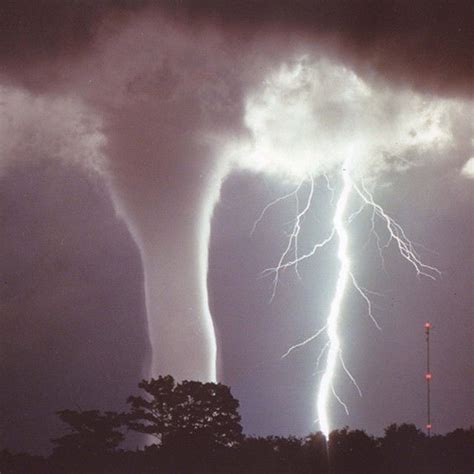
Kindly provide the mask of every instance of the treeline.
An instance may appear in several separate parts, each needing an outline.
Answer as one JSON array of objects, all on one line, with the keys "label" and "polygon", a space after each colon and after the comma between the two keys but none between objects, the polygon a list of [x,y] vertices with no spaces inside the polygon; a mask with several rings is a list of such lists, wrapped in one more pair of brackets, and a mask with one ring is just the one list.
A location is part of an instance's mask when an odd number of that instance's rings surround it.
[{"label": "treeline", "polygon": [[[51,440],[54,446],[52,454],[46,458],[23,453],[14,454],[6,450],[0,452],[0,473],[5,474],[29,473],[48,474],[119,474],[123,473],[200,474],[307,474],[472,474],[474,470],[474,426],[467,430],[458,429],[443,436],[437,435],[429,438],[412,424],[391,425],[385,429],[384,437],[373,437],[360,430],[334,430],[327,441],[321,433],[315,433],[303,438],[291,437],[251,437],[243,435],[238,410],[239,404],[226,385],[188,381],[177,384],[171,376],[141,382],[142,395],[128,397],[129,411],[125,413],[63,410],[57,414],[67,427],[64,436]],[[129,434],[134,432],[147,436],[147,447],[126,450],[122,446]]]}]

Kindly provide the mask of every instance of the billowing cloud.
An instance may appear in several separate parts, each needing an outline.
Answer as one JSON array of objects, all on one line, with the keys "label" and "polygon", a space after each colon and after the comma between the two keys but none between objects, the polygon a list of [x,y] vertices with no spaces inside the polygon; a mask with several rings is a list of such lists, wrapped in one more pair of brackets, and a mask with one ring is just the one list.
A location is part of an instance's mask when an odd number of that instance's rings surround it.
[{"label": "billowing cloud", "polygon": [[279,174],[283,177],[292,176],[302,179],[311,175],[315,176],[339,170],[344,163],[350,163],[354,176],[372,177],[388,170],[402,171],[419,164],[421,155],[426,160],[428,151],[440,152],[453,144],[453,120],[459,110],[467,115],[460,102],[416,93],[408,89],[399,90],[366,82],[346,66],[323,59],[313,61],[303,57],[292,64],[284,64],[266,78],[265,82],[247,96],[244,120],[253,135],[248,144],[238,144],[243,148],[228,151],[238,160],[238,165],[259,171]]},{"label": "billowing cloud", "polygon": [[474,157],[471,157],[465,164],[461,170],[461,174],[466,177],[472,179],[474,179]]},{"label": "billowing cloud", "polygon": [[2,169],[14,161],[23,160],[37,160],[43,158],[52,158],[71,163],[81,165],[100,174],[105,172],[105,160],[101,150],[106,140],[101,130],[101,119],[81,99],[68,96],[37,96],[27,91],[12,87],[0,87],[0,165]]}]

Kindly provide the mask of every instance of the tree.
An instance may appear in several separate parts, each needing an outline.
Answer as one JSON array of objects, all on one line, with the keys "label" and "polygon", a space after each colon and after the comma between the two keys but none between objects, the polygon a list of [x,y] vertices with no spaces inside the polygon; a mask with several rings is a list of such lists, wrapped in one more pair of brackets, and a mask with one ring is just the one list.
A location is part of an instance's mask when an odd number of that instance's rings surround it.
[{"label": "tree", "polygon": [[0,450],[0,472],[7,474],[33,473],[38,474],[52,474],[45,458],[37,455],[33,455],[26,453],[13,453],[6,449]]},{"label": "tree", "polygon": [[54,439],[51,441],[57,445],[54,449],[54,455],[64,457],[73,456],[71,457],[83,456],[92,457],[112,453],[123,440],[125,435],[119,429],[124,423],[124,419],[123,415],[112,412],[106,412],[103,414],[96,410],[84,411],[63,410],[56,412],[62,421],[69,426],[70,432],[60,438]]},{"label": "tree", "polygon": [[303,442],[301,439],[291,436],[287,438],[276,436],[270,436],[266,437],[247,437],[239,447],[237,463],[238,470],[234,472],[244,472],[247,474],[273,473],[271,474],[283,473],[287,474],[294,473],[302,474],[315,471],[305,469],[305,461],[306,461],[302,447]]},{"label": "tree", "polygon": [[426,437],[423,432],[418,429],[412,424],[403,423],[399,425],[394,424],[389,425],[385,430],[385,435],[381,440],[381,452],[383,459],[383,472],[390,473],[405,473],[410,472],[411,466],[421,466],[424,462],[424,450]]},{"label": "tree", "polygon": [[430,466],[431,470],[425,472],[436,473],[444,473],[448,472],[453,474],[468,473],[474,472],[474,426],[467,429],[457,429],[442,436],[436,435],[428,439],[427,457],[430,461]]},{"label": "tree", "polygon": [[377,444],[374,438],[369,436],[363,430],[350,430],[346,427],[340,430],[335,430],[330,433],[329,440],[329,460],[334,472],[340,473],[347,472],[351,472],[351,474],[360,474],[379,473],[378,460]]},{"label": "tree", "polygon": [[130,396],[127,401],[131,406],[131,412],[128,419],[128,427],[133,430],[154,436],[161,447],[170,446],[178,442],[182,448],[188,444],[193,446],[200,445],[219,447],[230,447],[238,443],[242,437],[241,418],[237,411],[239,403],[231,394],[229,387],[221,384],[186,381],[175,383],[173,377],[168,375],[147,381],[143,380],[138,386],[146,392],[145,396]]},{"label": "tree", "polygon": [[303,447],[307,463],[310,467],[309,472],[324,473],[328,471],[328,444],[326,439],[322,432],[310,433],[306,438]]}]

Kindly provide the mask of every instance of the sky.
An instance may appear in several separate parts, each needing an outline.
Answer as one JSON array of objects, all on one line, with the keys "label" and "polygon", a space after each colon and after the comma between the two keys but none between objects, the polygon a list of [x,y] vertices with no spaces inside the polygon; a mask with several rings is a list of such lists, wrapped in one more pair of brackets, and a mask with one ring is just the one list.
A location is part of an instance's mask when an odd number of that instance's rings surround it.
[{"label": "sky", "polygon": [[[335,399],[330,403],[332,427],[348,426],[379,435],[389,423],[412,422],[423,428],[426,410],[424,321],[432,321],[432,430],[441,433],[473,424],[473,223],[472,78],[470,2],[331,2],[289,1],[175,2],[87,1],[65,2],[41,0],[0,3],[0,217],[1,295],[0,299],[1,397],[0,446],[45,453],[61,429],[53,413],[63,408],[121,410],[141,378],[169,373],[179,379],[218,380],[230,385],[241,406],[244,429],[249,434],[304,435],[316,429],[314,404],[322,370],[316,363],[325,342],[324,335],[282,359],[288,348],[311,336],[325,324],[339,269],[336,239],[295,268],[282,271],[274,296],[273,276],[261,277],[265,269],[275,267],[288,244],[288,235],[315,185],[297,244],[302,255],[329,235],[344,166],[417,245],[422,262],[441,271],[435,280],[416,275],[416,269],[400,255],[394,242],[379,256],[369,205],[348,222],[352,268],[361,287],[368,289],[379,330],[369,317],[366,301],[353,288],[344,298],[340,329],[344,360],[363,396],[339,366],[334,388],[349,410],[347,415]],[[374,227],[384,244],[388,236],[380,219]],[[268,210],[253,228],[268,203],[288,195]],[[355,213],[360,205],[355,196],[348,207]]]}]

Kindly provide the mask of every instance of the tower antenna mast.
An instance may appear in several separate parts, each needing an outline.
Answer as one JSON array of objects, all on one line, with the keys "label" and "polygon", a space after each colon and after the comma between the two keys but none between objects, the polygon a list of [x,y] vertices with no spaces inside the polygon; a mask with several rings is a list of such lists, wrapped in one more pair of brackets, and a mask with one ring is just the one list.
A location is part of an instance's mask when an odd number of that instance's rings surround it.
[{"label": "tower antenna mast", "polygon": [[425,376],[427,392],[427,419],[426,428],[428,437],[432,436],[431,435],[432,424],[431,421],[431,388],[430,384],[431,382],[432,376],[430,368],[430,331],[432,326],[430,322],[426,322],[424,325],[425,330],[426,348],[426,371]]}]

